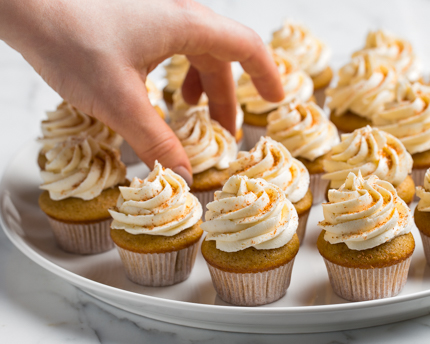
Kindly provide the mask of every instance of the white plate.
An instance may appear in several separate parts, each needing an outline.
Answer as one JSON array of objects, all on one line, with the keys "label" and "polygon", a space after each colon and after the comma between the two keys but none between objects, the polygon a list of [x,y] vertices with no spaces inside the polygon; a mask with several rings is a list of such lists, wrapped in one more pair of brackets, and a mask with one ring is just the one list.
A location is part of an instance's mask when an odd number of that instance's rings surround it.
[{"label": "white plate", "polygon": [[[175,286],[160,288],[150,288],[137,285],[126,279],[117,250],[93,256],[83,256],[68,254],[57,248],[45,217],[36,204],[40,193],[38,186],[40,182],[36,160],[38,146],[32,143],[24,148],[9,165],[0,184],[0,209],[3,229],[12,242],[27,256],[41,266],[95,297],[107,303],[130,312],[163,321],[194,327],[217,330],[256,333],[299,333],[341,330],[365,327],[388,323],[427,314],[430,304],[430,269],[426,264],[419,235],[415,228],[413,232],[417,246],[412,262],[407,283],[400,295],[392,298],[365,302],[350,303],[336,296],[330,287],[325,266],[315,246],[319,230],[316,224],[322,217],[321,205],[314,207],[309,218],[305,240],[296,258],[291,284],[285,297],[273,304],[254,308],[237,307],[226,304],[218,298],[212,286],[210,276],[202,256],[198,256],[193,272],[188,280]],[[129,170],[129,177],[136,175],[143,177],[148,171],[141,165]]]}]

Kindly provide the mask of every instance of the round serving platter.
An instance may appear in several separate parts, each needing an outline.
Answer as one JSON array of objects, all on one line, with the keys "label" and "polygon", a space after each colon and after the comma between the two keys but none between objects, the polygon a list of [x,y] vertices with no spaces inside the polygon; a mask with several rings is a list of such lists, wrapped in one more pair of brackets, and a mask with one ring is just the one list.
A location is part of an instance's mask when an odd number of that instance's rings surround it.
[{"label": "round serving platter", "polygon": [[[415,227],[413,231],[417,246],[412,261],[406,286],[398,296],[386,299],[353,303],[345,301],[334,294],[329,283],[325,266],[315,246],[319,230],[316,223],[323,218],[321,205],[314,206],[309,217],[305,239],[296,258],[290,286],[285,297],[269,305],[252,308],[232,306],[219,299],[213,289],[209,272],[200,253],[190,278],[184,282],[174,286],[159,288],[144,287],[132,283],[125,276],[118,253],[114,250],[98,255],[82,256],[65,253],[58,248],[51,233],[47,219],[38,206],[40,177],[36,161],[39,147],[33,142],[23,148],[8,165],[0,184],[0,204],[1,224],[7,236],[19,250],[36,263],[96,298],[124,310],[150,318],[181,325],[214,330],[255,333],[303,333],[342,330],[373,326],[407,319],[430,313],[430,267],[426,265],[420,237]],[[138,176],[143,178],[149,172],[145,165],[141,164],[128,169],[128,177]]]}]

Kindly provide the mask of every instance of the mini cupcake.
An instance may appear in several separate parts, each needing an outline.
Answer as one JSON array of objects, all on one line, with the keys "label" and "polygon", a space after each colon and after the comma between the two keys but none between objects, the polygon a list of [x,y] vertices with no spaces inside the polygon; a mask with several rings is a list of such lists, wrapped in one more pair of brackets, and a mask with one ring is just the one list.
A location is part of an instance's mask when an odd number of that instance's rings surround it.
[{"label": "mini cupcake", "polygon": [[323,111],[319,106],[312,102],[306,103],[293,103],[283,106],[269,114],[268,118],[267,135],[281,143],[286,147],[293,157],[298,159],[304,164],[310,175],[310,187],[313,197],[313,204],[321,203],[324,199],[326,190],[328,185],[328,180],[322,180],[321,178],[324,172],[323,162],[333,146],[339,143],[339,136],[335,125],[328,120]]},{"label": "mini cupcake", "polygon": [[329,63],[331,56],[331,51],[327,46],[312,34],[311,34],[307,28],[300,24],[291,20],[287,20],[281,28],[273,33],[272,40],[270,44],[273,49],[279,49],[299,65],[298,66],[306,72],[312,79],[314,87],[314,92],[318,105],[324,107],[325,97],[324,89],[329,85],[333,75],[332,69],[330,68]]},{"label": "mini cupcake", "polygon": [[255,147],[248,152],[244,151],[239,152],[237,160],[230,163],[229,174],[246,176],[250,178],[261,178],[279,187],[284,193],[287,199],[292,202],[298,215],[298,224],[297,233],[300,243],[303,241],[308,218],[312,204],[312,193],[309,188],[310,182],[309,174],[305,166],[298,160],[293,158],[288,150],[280,143],[275,141],[268,137],[261,137]]},{"label": "mini cupcake", "polygon": [[375,176],[371,176],[365,181],[360,174],[350,173],[345,182],[338,190],[331,190],[329,194],[329,203],[323,203],[324,220],[318,224],[323,230],[318,239],[317,245],[326,265],[330,282],[335,293],[345,299],[352,301],[360,301],[371,300],[395,296],[400,292],[406,282],[412,254],[415,248],[415,243],[411,231],[413,219],[411,211],[404,201],[398,196],[394,187],[388,182],[381,180]]},{"label": "mini cupcake", "polygon": [[420,185],[427,170],[430,166],[430,87],[417,83],[410,84],[407,80],[398,81],[396,88],[396,100],[386,104],[383,111],[374,115],[373,120],[373,125],[386,132],[391,134],[399,139],[412,156],[413,164],[412,177],[416,185]]},{"label": "mini cupcake", "polygon": [[329,97],[327,104],[331,111],[330,119],[337,127],[340,132],[349,133],[357,129],[371,124],[372,116],[376,113],[381,112],[384,108],[385,103],[392,101],[395,98],[394,91],[397,80],[397,74],[393,67],[375,54],[370,52],[358,55],[338,71],[339,79],[337,85],[333,88],[329,88],[326,92]]},{"label": "mini cupcake", "polygon": [[174,93],[178,89],[180,89],[187,74],[190,64],[188,60],[185,55],[173,55],[171,59],[169,64],[164,67],[166,72],[165,76],[167,80],[167,84],[163,90],[163,97],[166,103],[166,104],[170,105],[174,102],[172,98]]},{"label": "mini cupcake", "polygon": [[245,73],[239,78],[237,89],[237,99],[244,112],[244,127],[245,142],[248,148],[254,146],[261,136],[265,136],[268,114],[282,105],[288,104],[292,101],[298,101],[305,102],[312,98],[313,92],[313,83],[311,78],[303,71],[287,58],[280,55],[277,50],[271,50],[272,55],[277,66],[285,94],[285,98],[281,102],[275,103],[268,102],[262,98],[253,84],[249,75]]},{"label": "mini cupcake", "polygon": [[412,202],[415,191],[415,185],[412,178],[409,175],[412,169],[412,158],[402,143],[392,135],[378,129],[368,126],[356,130],[350,134],[343,134],[341,137],[341,143],[333,147],[328,158],[323,162],[326,173],[322,178],[330,181],[329,189],[339,188],[351,171],[356,174],[360,171],[365,179],[374,174],[381,179],[390,182],[396,189],[398,196],[408,204]]},{"label": "mini cupcake", "polygon": [[71,136],[85,135],[91,137],[96,140],[117,149],[123,144],[123,138],[94,117],[89,116],[72,106],[68,102],[64,101],[53,111],[47,112],[48,119],[42,121],[41,126],[43,137],[37,140],[43,145],[38,158],[39,168],[44,169],[45,159],[44,154],[51,149],[57,144],[65,141]]},{"label": "mini cupcake", "polygon": [[215,193],[215,200],[207,205],[206,222],[200,226],[208,233],[202,245],[202,254],[207,263],[215,290],[221,299],[232,304],[242,306],[254,306],[266,304],[273,302],[284,296],[289,285],[295,256],[299,249],[299,241],[296,232],[298,218],[294,206],[285,198],[284,193],[280,188],[262,179],[249,179],[245,176],[232,176],[224,186],[222,190]]},{"label": "mini cupcake", "polygon": [[424,186],[418,186],[416,189],[416,194],[420,199],[418,204],[415,210],[414,215],[415,223],[420,232],[421,237],[424,249],[425,256],[428,264],[430,265],[430,169],[428,169],[424,177]]},{"label": "mini cupcake", "polygon": [[408,80],[411,82],[419,81],[422,77],[421,65],[414,52],[412,46],[409,42],[383,30],[378,30],[369,32],[366,38],[366,42],[364,47],[353,54],[354,57],[364,53],[365,54],[371,52],[376,54],[380,57],[387,63],[388,63],[394,67],[398,75],[404,76]]},{"label": "mini cupcake", "polygon": [[193,178],[193,183],[191,186],[191,191],[199,200],[204,208],[208,202],[213,201],[213,192],[220,189],[229,176],[228,171],[229,162],[233,161],[236,157],[237,153],[237,145],[233,136],[217,122],[210,119],[209,112],[207,107],[192,107],[181,120],[172,122],[171,125],[173,130],[183,146],[192,166]]},{"label": "mini cupcake", "polygon": [[200,227],[202,212],[202,208],[196,197],[189,193],[189,189],[185,181],[178,175],[169,169],[165,169],[156,161],[154,169],[144,180],[135,177],[129,187],[121,187],[118,201],[115,207],[109,211],[114,220],[111,226],[111,237],[118,250],[128,278],[135,283],[147,286],[168,286],[184,281],[189,277],[196,258],[200,239],[203,233]]},{"label": "mini cupcake", "polygon": [[41,172],[41,176],[44,182],[40,187],[44,191],[39,198],[39,206],[46,214],[53,230],[54,236],[60,248],[68,252],[82,254],[91,254],[103,252],[113,248],[113,244],[109,236],[111,218],[107,210],[115,205],[119,194],[118,185],[124,185],[126,170],[124,165],[119,159],[119,152],[104,144],[89,137],[71,137],[65,141],[57,144],[45,154],[46,162]]}]

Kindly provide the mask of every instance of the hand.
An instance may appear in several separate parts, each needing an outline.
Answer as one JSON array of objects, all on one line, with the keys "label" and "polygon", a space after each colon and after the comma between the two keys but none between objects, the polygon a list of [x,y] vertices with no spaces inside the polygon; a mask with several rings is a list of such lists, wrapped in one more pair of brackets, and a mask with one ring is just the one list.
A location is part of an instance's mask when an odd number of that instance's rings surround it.
[{"label": "hand", "polygon": [[123,136],[143,161],[151,167],[157,158],[164,166],[172,168],[191,184],[192,180],[191,167],[185,152],[174,134],[153,108],[148,99],[144,82],[148,73],[164,60],[176,53],[186,55],[192,64],[183,86],[183,97],[190,103],[196,103],[202,91],[207,92],[211,115],[234,134],[235,94],[230,61],[239,61],[246,72],[250,74],[255,85],[263,97],[269,101],[276,102],[284,97],[277,70],[262,41],[254,31],[236,22],[216,14],[207,8],[190,0],[72,0],[30,0],[26,1],[0,0],[0,38],[20,52],[49,85],[66,100],[84,112],[102,121]]}]

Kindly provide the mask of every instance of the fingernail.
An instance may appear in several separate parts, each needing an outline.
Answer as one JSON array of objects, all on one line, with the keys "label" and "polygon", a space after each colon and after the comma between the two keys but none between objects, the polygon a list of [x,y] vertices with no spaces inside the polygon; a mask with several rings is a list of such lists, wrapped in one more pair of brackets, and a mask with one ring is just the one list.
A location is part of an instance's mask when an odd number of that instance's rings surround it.
[{"label": "fingernail", "polygon": [[178,166],[172,169],[173,171],[174,172],[178,174],[186,181],[189,186],[191,186],[193,182],[193,180],[192,176],[186,168],[182,166]]}]

